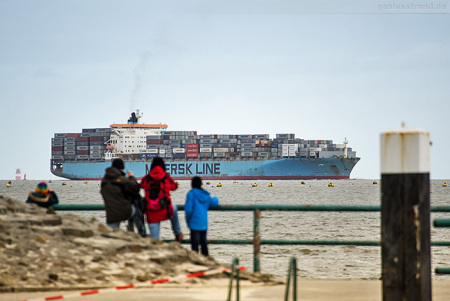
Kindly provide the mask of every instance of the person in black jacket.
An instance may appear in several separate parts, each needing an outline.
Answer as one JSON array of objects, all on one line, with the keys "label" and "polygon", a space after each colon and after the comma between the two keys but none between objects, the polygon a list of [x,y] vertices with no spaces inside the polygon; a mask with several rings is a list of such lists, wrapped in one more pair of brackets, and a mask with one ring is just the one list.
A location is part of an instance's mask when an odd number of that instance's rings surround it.
[{"label": "person in black jacket", "polygon": [[124,172],[124,163],[122,159],[116,159],[112,161],[112,166],[106,169],[105,175],[102,179],[101,184],[101,193],[104,201],[106,213],[106,221],[108,226],[116,228],[120,227],[120,222],[132,219],[135,215],[136,210],[131,197],[133,195],[139,194],[140,186],[131,171],[127,171],[128,178]]}]

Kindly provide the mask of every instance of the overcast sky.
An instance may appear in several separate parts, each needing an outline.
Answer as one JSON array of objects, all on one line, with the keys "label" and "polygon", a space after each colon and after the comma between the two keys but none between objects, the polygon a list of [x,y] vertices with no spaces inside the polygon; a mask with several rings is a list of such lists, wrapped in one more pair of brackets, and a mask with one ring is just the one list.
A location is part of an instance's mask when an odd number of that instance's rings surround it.
[{"label": "overcast sky", "polygon": [[427,130],[431,137],[431,179],[450,179],[450,114],[450,4],[448,0],[436,2],[387,2],[224,1],[44,1],[0,0],[0,110],[1,142],[0,179],[14,179],[17,167],[30,179],[57,179],[50,172],[51,140],[55,132],[80,132],[84,128],[106,127],[115,122],[126,122],[132,110],[139,109],[144,115],[142,121],[146,123],[167,123],[170,130],[196,130],[200,134],[258,134],[295,133],[297,138],[312,139],[330,139],[339,144],[346,138],[361,160],[352,171],[351,178],[379,179],[380,175],[379,133],[400,127],[403,121],[407,127]]}]

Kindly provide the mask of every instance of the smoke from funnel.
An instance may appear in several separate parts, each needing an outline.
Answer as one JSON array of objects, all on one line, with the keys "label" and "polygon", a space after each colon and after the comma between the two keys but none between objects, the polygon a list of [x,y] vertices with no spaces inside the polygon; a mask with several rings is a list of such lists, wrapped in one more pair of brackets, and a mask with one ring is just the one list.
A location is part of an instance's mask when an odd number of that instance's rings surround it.
[{"label": "smoke from funnel", "polygon": [[145,52],[141,55],[140,60],[134,71],[134,85],[133,90],[131,94],[130,101],[130,110],[131,112],[135,110],[138,101],[140,96],[143,83],[143,78],[146,70],[148,59],[149,61],[150,56],[150,52],[146,51],[148,52]]}]

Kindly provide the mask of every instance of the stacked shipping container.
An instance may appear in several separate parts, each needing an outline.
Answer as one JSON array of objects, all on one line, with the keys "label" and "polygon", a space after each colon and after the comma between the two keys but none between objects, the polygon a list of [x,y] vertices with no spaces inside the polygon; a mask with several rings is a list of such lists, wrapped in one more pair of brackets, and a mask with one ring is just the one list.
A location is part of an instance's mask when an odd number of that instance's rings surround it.
[{"label": "stacked shipping container", "polygon": [[95,129],[83,129],[83,133],[55,133],[52,139],[52,152],[51,157],[53,160],[68,161],[88,161],[86,160],[94,161],[101,160],[106,150],[106,142],[109,140],[111,129],[107,128],[99,128]]},{"label": "stacked shipping container", "polygon": [[[251,159],[259,159],[295,157],[311,158],[343,156],[345,144],[333,144],[333,140],[307,140],[295,138],[295,134],[276,134],[276,138],[272,139],[266,134],[218,135],[219,134],[197,135],[197,131],[162,131],[160,135],[146,135],[146,149],[141,149],[139,154],[127,154],[125,158],[147,160],[158,156],[168,159],[188,159],[193,160],[200,158],[232,159],[236,158]],[[60,161],[67,161],[102,160],[107,149],[107,145],[111,144],[110,138],[112,130],[108,128],[97,128],[95,129],[83,129],[82,133],[56,133],[52,141],[52,159]],[[349,157],[356,157],[356,153],[349,148],[347,150]],[[111,145],[112,149],[116,145]],[[121,153],[116,148],[116,152]]]}]

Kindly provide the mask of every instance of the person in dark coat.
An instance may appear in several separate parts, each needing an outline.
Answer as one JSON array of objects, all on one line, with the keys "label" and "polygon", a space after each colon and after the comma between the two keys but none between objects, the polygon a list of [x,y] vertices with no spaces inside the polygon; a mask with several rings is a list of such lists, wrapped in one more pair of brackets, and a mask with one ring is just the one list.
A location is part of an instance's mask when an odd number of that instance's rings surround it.
[{"label": "person in dark coat", "polygon": [[165,164],[162,158],[157,157],[153,159],[149,174],[141,179],[140,187],[145,190],[145,197],[148,202],[147,210],[146,214],[148,226],[150,233],[150,237],[158,239],[160,238],[160,222],[165,220],[170,219],[174,235],[176,241],[181,241],[184,236],[182,232],[178,217],[177,205],[173,204],[170,195],[170,191],[176,190],[178,188],[178,184],[172,179],[170,175],[166,173]]},{"label": "person in dark coat", "polygon": [[139,183],[136,180],[132,172],[128,170],[127,175],[124,172],[124,163],[122,159],[114,159],[111,167],[107,168],[104,176],[101,181],[101,193],[104,201],[106,213],[106,221],[108,226],[115,228],[120,227],[120,222],[130,220],[135,214],[135,206],[132,204],[131,195],[139,193],[140,189]]},{"label": "person in dark coat", "polygon": [[209,192],[203,189],[202,188],[202,181],[200,177],[197,176],[192,179],[191,184],[192,189],[187,193],[185,205],[185,216],[188,227],[190,230],[191,247],[193,251],[199,252],[199,244],[201,247],[201,252],[204,256],[208,256],[207,238],[208,222],[208,209],[212,207],[217,207],[219,204],[219,199],[216,197],[211,197]]},{"label": "person in dark coat", "polygon": [[26,203],[33,203],[38,205],[41,207],[48,208],[54,205],[59,203],[58,197],[57,196],[55,192],[49,189],[46,182],[42,182],[38,183],[36,188],[34,192],[30,192],[26,201]]}]

